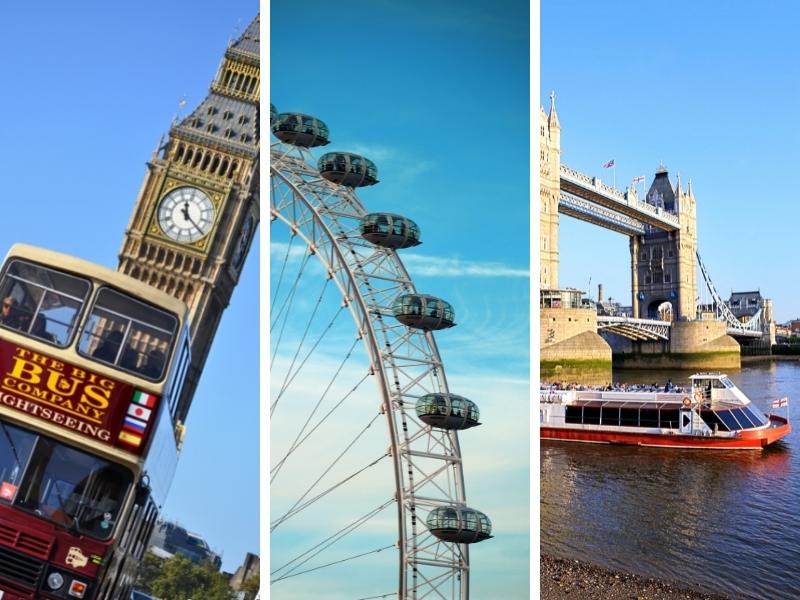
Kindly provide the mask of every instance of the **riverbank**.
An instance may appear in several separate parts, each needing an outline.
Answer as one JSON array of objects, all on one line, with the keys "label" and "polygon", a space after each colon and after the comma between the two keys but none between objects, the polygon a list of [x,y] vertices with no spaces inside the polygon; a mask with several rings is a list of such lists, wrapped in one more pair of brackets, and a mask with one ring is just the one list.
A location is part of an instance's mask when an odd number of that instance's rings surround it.
[{"label": "riverbank", "polygon": [[606,569],[587,563],[542,555],[540,561],[540,600],[631,600],[734,600],[729,597],[704,593],[687,585],[652,579]]},{"label": "riverbank", "polygon": [[754,356],[741,356],[741,364],[768,362],[796,362],[800,361],[800,355],[758,355]]}]

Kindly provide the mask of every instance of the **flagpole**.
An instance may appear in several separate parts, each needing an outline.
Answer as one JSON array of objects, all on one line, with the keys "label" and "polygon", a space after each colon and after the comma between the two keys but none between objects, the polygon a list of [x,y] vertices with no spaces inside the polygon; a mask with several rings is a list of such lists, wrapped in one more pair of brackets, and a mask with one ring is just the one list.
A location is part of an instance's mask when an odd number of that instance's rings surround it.
[{"label": "flagpole", "polygon": [[615,184],[616,178],[615,174],[616,170],[615,162],[614,160],[614,165],[612,166],[613,176],[613,188],[616,189],[616,182]]}]

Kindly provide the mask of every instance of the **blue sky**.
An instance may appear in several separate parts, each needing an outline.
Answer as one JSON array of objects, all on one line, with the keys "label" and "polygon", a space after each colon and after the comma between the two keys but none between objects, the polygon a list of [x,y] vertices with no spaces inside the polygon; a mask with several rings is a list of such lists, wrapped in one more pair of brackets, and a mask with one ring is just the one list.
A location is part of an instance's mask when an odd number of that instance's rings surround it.
[{"label": "blue sky", "polygon": [[[483,425],[460,436],[469,504],[492,517],[497,537],[471,548],[473,597],[528,598],[529,454],[528,410],[529,398],[529,3],[507,1],[489,7],[480,2],[351,2],[344,11],[320,1],[271,1],[270,99],[280,112],[301,112],[319,117],[330,127],[332,143],[322,151],[349,150],[371,158],[378,166],[380,183],[357,193],[368,209],[401,213],[415,220],[422,228],[423,244],[400,254],[418,289],[448,300],[455,306],[458,326],[435,336],[452,391],[479,403]],[[343,598],[383,593],[396,589],[396,552],[390,551],[359,568],[352,563],[273,585],[272,598]],[[307,516],[301,524],[276,531],[270,551],[274,569],[293,546],[318,535],[317,526],[342,523],[342,506],[391,495],[393,489],[383,473],[337,498],[329,512]],[[351,322],[333,330],[304,384],[320,378],[354,334]],[[270,228],[271,282],[274,289],[286,249],[287,231],[277,225]],[[353,420],[376,407],[378,393],[363,386],[346,412]],[[388,444],[383,423],[378,422],[376,435],[363,441],[362,457],[381,453]],[[342,392],[357,381],[366,359],[361,354],[343,374]],[[285,434],[280,405],[271,429],[273,458]],[[394,541],[392,512],[375,526]],[[318,290],[311,282],[298,301],[312,302]],[[270,491],[275,505],[287,492],[277,485]],[[347,439],[342,429],[333,429],[328,440]],[[326,455],[320,450],[307,460],[320,463]],[[291,355],[276,359],[276,374]],[[283,376],[272,374],[273,394]],[[298,256],[290,253],[289,267],[297,268]],[[294,478],[303,479],[309,474],[302,468]],[[351,426],[343,416],[336,427]],[[348,555],[344,549],[330,559]],[[357,585],[369,579],[367,589]]]},{"label": "blue sky", "polygon": [[[232,0],[224,5],[206,1],[155,2],[147,0],[135,3],[4,3],[0,8],[0,53],[5,57],[0,72],[4,84],[0,102],[0,172],[4,181],[0,241],[3,254],[13,242],[26,242],[65,252],[115,268],[123,235],[145,173],[145,165],[162,134],[167,131],[181,97],[186,96],[184,114],[203,99],[230,38],[241,32],[259,10],[255,0]],[[223,569],[235,570],[248,551],[258,553],[258,333],[251,325],[258,315],[258,252],[252,252],[240,283],[221,324],[187,422],[187,436],[173,487],[163,515],[204,536],[215,551],[223,552]]]},{"label": "blue sky", "polygon": [[[635,176],[646,175],[648,188],[661,161],[668,168],[673,185],[679,172],[684,186],[691,180],[697,203],[698,249],[719,293],[726,299],[731,291],[759,290],[774,301],[775,317],[780,323],[800,315],[796,300],[800,291],[794,269],[796,202],[788,182],[796,169],[800,119],[797,108],[798,66],[794,27],[799,14],[796,4],[784,0],[754,5],[742,2],[713,3],[680,1],[664,5],[647,2],[542,1],[541,6],[541,85],[539,103],[548,109],[550,91],[554,89],[562,131],[562,163],[611,183],[612,171],[601,167],[607,160],[615,159],[617,188],[627,186]],[[560,239],[561,265],[560,285],[586,289],[591,276],[591,295],[596,298],[598,283],[604,283],[604,294],[630,305],[630,261],[627,238],[562,216]]]}]

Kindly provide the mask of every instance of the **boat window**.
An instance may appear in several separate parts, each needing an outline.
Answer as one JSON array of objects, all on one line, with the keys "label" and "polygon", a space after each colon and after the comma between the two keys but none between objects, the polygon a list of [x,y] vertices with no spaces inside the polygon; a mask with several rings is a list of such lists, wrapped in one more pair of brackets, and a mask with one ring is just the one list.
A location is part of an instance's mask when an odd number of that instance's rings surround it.
[{"label": "boat window", "polygon": [[675,429],[679,427],[679,412],[676,408],[675,410],[660,410],[660,427],[665,428],[670,428]]},{"label": "boat window", "polygon": [[721,379],[726,388],[735,388],[735,384],[728,378],[726,377]]},{"label": "boat window", "polygon": [[736,420],[732,414],[730,410],[721,410],[716,413],[720,419],[724,422],[728,429],[728,430],[733,431],[741,429],[741,427]]},{"label": "boat window", "polygon": [[639,410],[630,408],[624,408],[620,410],[621,414],[620,417],[621,421],[620,424],[624,426],[639,426]]},{"label": "boat window", "polygon": [[70,345],[80,312],[91,290],[91,283],[87,280],[22,260],[11,260],[0,282],[0,299],[2,299],[2,312],[0,312],[0,325],[20,331],[25,334],[62,347]]},{"label": "boat window", "polygon": [[756,426],[751,420],[747,414],[741,409],[738,408],[731,411],[734,415],[741,425],[743,429],[751,428]]},{"label": "boat window", "polygon": [[620,423],[620,408],[615,408],[603,407],[601,417],[603,425],[611,425],[618,426]]},{"label": "boat window", "polygon": [[645,427],[658,427],[659,420],[658,419],[658,411],[653,409],[642,409],[640,412],[640,426]]},{"label": "boat window", "polygon": [[715,412],[711,411],[702,411],[701,416],[709,428],[713,431],[716,424],[718,431],[729,431],[729,427],[725,424]]},{"label": "boat window", "polygon": [[163,376],[179,321],[174,315],[158,309],[110,288],[101,288],[85,324],[78,348],[79,353],[98,361],[109,364],[152,380],[159,380]]},{"label": "boat window", "polygon": [[600,424],[600,408],[592,407],[585,406],[583,410],[583,424]]},{"label": "boat window", "polygon": [[752,422],[757,424],[757,426],[762,426],[768,424],[768,419],[764,413],[754,405],[751,404],[741,409],[749,416]]},{"label": "boat window", "polygon": [[580,424],[582,423],[582,406],[567,406],[565,413],[565,423]]}]

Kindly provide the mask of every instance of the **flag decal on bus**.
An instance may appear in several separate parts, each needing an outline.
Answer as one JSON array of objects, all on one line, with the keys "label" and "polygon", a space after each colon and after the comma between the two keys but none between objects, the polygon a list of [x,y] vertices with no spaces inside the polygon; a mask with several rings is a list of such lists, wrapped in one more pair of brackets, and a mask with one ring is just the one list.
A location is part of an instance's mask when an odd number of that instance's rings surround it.
[{"label": "flag decal on bus", "polygon": [[147,424],[146,422],[126,415],[123,426],[128,429],[138,433],[142,433],[145,431]]},{"label": "flag decal on bus", "polygon": [[128,411],[128,415],[134,417],[138,419],[142,419],[148,421],[151,415],[151,410],[135,404],[130,404]]},{"label": "flag decal on bus", "polygon": [[153,408],[156,400],[156,396],[147,393],[139,390],[134,392],[133,398],[133,402],[147,408]]},{"label": "flag decal on bus", "polygon": [[141,436],[135,435],[124,430],[119,432],[119,440],[126,443],[136,447],[140,445],[142,440]]}]

